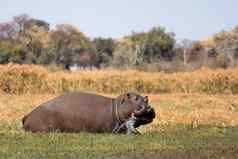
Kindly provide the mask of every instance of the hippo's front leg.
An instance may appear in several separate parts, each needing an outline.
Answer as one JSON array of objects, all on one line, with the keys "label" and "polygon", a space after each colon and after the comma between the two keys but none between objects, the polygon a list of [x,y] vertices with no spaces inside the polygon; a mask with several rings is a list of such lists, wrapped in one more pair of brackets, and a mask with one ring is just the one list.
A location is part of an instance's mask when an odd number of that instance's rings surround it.
[{"label": "hippo's front leg", "polygon": [[128,118],[130,119],[126,122],[127,134],[142,134],[135,128],[134,124],[135,126],[136,118],[134,117],[130,117],[132,118]]}]

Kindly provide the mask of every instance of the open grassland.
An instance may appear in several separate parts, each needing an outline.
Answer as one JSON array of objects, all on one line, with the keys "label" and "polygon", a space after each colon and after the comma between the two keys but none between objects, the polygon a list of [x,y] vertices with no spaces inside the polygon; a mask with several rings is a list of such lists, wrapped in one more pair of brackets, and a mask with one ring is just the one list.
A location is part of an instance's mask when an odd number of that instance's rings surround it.
[{"label": "open grassland", "polygon": [[0,91],[7,93],[21,94],[24,93],[33,93],[37,94],[42,93],[61,93],[66,91],[81,90],[91,91],[111,94],[112,93],[121,93],[129,90],[141,93],[151,93],[155,94],[160,93],[199,93],[220,94],[218,93],[227,94],[238,94],[238,68],[223,70],[215,70],[203,69],[192,72],[167,74],[162,72],[144,72],[132,70],[121,71],[117,70],[83,70],[73,73],[62,71],[51,72],[44,68],[45,67],[30,65],[14,65],[10,64],[8,65],[0,65]]},{"label": "open grassland", "polygon": [[60,94],[39,94],[35,95],[29,94],[24,94],[18,95],[1,93],[0,96],[0,158],[21,159],[46,159],[50,158],[59,159],[66,159],[90,158],[94,159],[109,158],[115,159],[119,158],[124,159],[130,158],[135,159],[141,159],[145,158],[152,159],[158,159],[162,158],[173,159],[238,159],[238,95],[216,95],[175,93],[158,95],[149,95],[150,100],[157,113],[157,117],[153,123],[149,125],[141,127],[140,130],[144,135],[139,136],[115,135],[111,134],[92,134],[86,133],[72,134],[56,133],[46,134],[40,133],[36,134],[26,133],[21,129],[21,118],[39,104]]}]

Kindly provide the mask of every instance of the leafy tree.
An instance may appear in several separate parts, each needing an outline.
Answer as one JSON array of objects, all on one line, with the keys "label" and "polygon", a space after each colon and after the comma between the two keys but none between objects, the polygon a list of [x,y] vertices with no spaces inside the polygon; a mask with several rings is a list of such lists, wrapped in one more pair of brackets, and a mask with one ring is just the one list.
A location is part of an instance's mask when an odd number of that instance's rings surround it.
[{"label": "leafy tree", "polygon": [[58,64],[70,64],[74,63],[84,65],[91,65],[95,63],[95,53],[92,44],[88,38],[74,26],[67,24],[56,25],[56,30],[52,31],[51,36],[52,39],[54,39],[54,47],[56,51],[56,55],[55,62]]},{"label": "leafy tree", "polygon": [[135,51],[133,43],[130,40],[126,39],[122,39],[124,40],[117,42],[117,44],[114,53],[113,57],[113,61],[112,62],[114,66],[119,67],[127,67],[134,66],[138,65],[138,64],[142,58],[139,53],[139,51]]},{"label": "leafy tree", "polygon": [[220,59],[221,59],[222,56],[225,59],[229,60],[231,66],[235,66],[238,58],[238,27],[236,27],[230,31],[223,31],[219,33],[215,34],[214,38],[215,44],[215,50],[220,54],[225,54],[223,55],[219,55]]},{"label": "leafy tree", "polygon": [[164,59],[169,60],[174,56],[174,54],[173,50],[175,42],[174,35],[173,33],[167,33],[165,30],[165,28],[158,26],[160,27],[155,27],[153,28],[147,32],[136,33],[132,33],[132,35],[125,37],[127,39],[131,41],[133,46],[134,50],[139,50],[143,56],[144,62],[150,63],[156,61],[160,59]]},{"label": "leafy tree", "polygon": [[19,35],[19,38],[24,47],[21,54],[24,60],[24,63],[45,64],[44,63],[42,59],[42,58],[46,52],[46,43],[47,43],[49,38],[48,35],[49,28],[49,24],[43,21],[31,18],[23,24],[24,27],[22,31]]},{"label": "leafy tree", "polygon": [[115,49],[116,45],[113,39],[111,38],[104,38],[98,37],[100,38],[95,38],[92,42],[96,50],[97,59],[96,64],[98,66],[108,66],[112,60],[113,56],[113,53]]},{"label": "leafy tree", "polygon": [[[13,21],[9,22],[8,23],[7,27],[5,27],[5,30],[0,30],[0,34],[6,35],[1,39],[0,48],[0,49],[4,51],[4,52],[8,52],[10,55],[7,62],[27,63],[33,63],[38,64],[43,63],[40,59],[40,58],[45,52],[44,45],[46,42],[47,37],[49,29],[49,24],[41,20],[34,19],[24,14],[20,15],[13,18]],[[5,33],[7,32],[8,34]]]},{"label": "leafy tree", "polygon": [[0,64],[3,64],[9,62],[9,60],[10,54],[7,52],[0,50]]}]

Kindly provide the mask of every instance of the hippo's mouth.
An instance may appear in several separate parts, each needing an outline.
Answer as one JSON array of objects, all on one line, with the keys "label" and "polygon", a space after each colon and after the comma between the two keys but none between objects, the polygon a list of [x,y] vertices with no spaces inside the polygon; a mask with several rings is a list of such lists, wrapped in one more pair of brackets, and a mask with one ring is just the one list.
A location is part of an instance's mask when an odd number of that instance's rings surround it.
[{"label": "hippo's mouth", "polygon": [[155,112],[153,108],[149,104],[144,111],[140,114],[138,115],[135,114],[133,115],[128,119],[124,122],[120,124],[114,132],[119,133],[136,134],[140,134],[140,133],[136,128],[140,126],[141,125],[143,125],[151,123],[155,117]]},{"label": "hippo's mouth", "polygon": [[139,108],[134,111],[135,116],[140,116],[149,111],[151,111],[151,108],[153,108],[149,105],[140,105]]}]

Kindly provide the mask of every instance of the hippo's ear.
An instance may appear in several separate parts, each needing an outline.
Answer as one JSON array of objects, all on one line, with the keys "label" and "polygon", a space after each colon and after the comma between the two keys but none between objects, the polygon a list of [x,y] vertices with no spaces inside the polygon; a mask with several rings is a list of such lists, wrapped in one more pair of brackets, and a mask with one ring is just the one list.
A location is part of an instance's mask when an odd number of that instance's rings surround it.
[{"label": "hippo's ear", "polygon": [[125,98],[122,98],[120,102],[120,104],[123,104],[125,102]]},{"label": "hippo's ear", "polygon": [[131,98],[131,94],[129,93],[127,93],[123,95],[121,99],[120,104],[123,104],[125,101],[126,100]]}]

